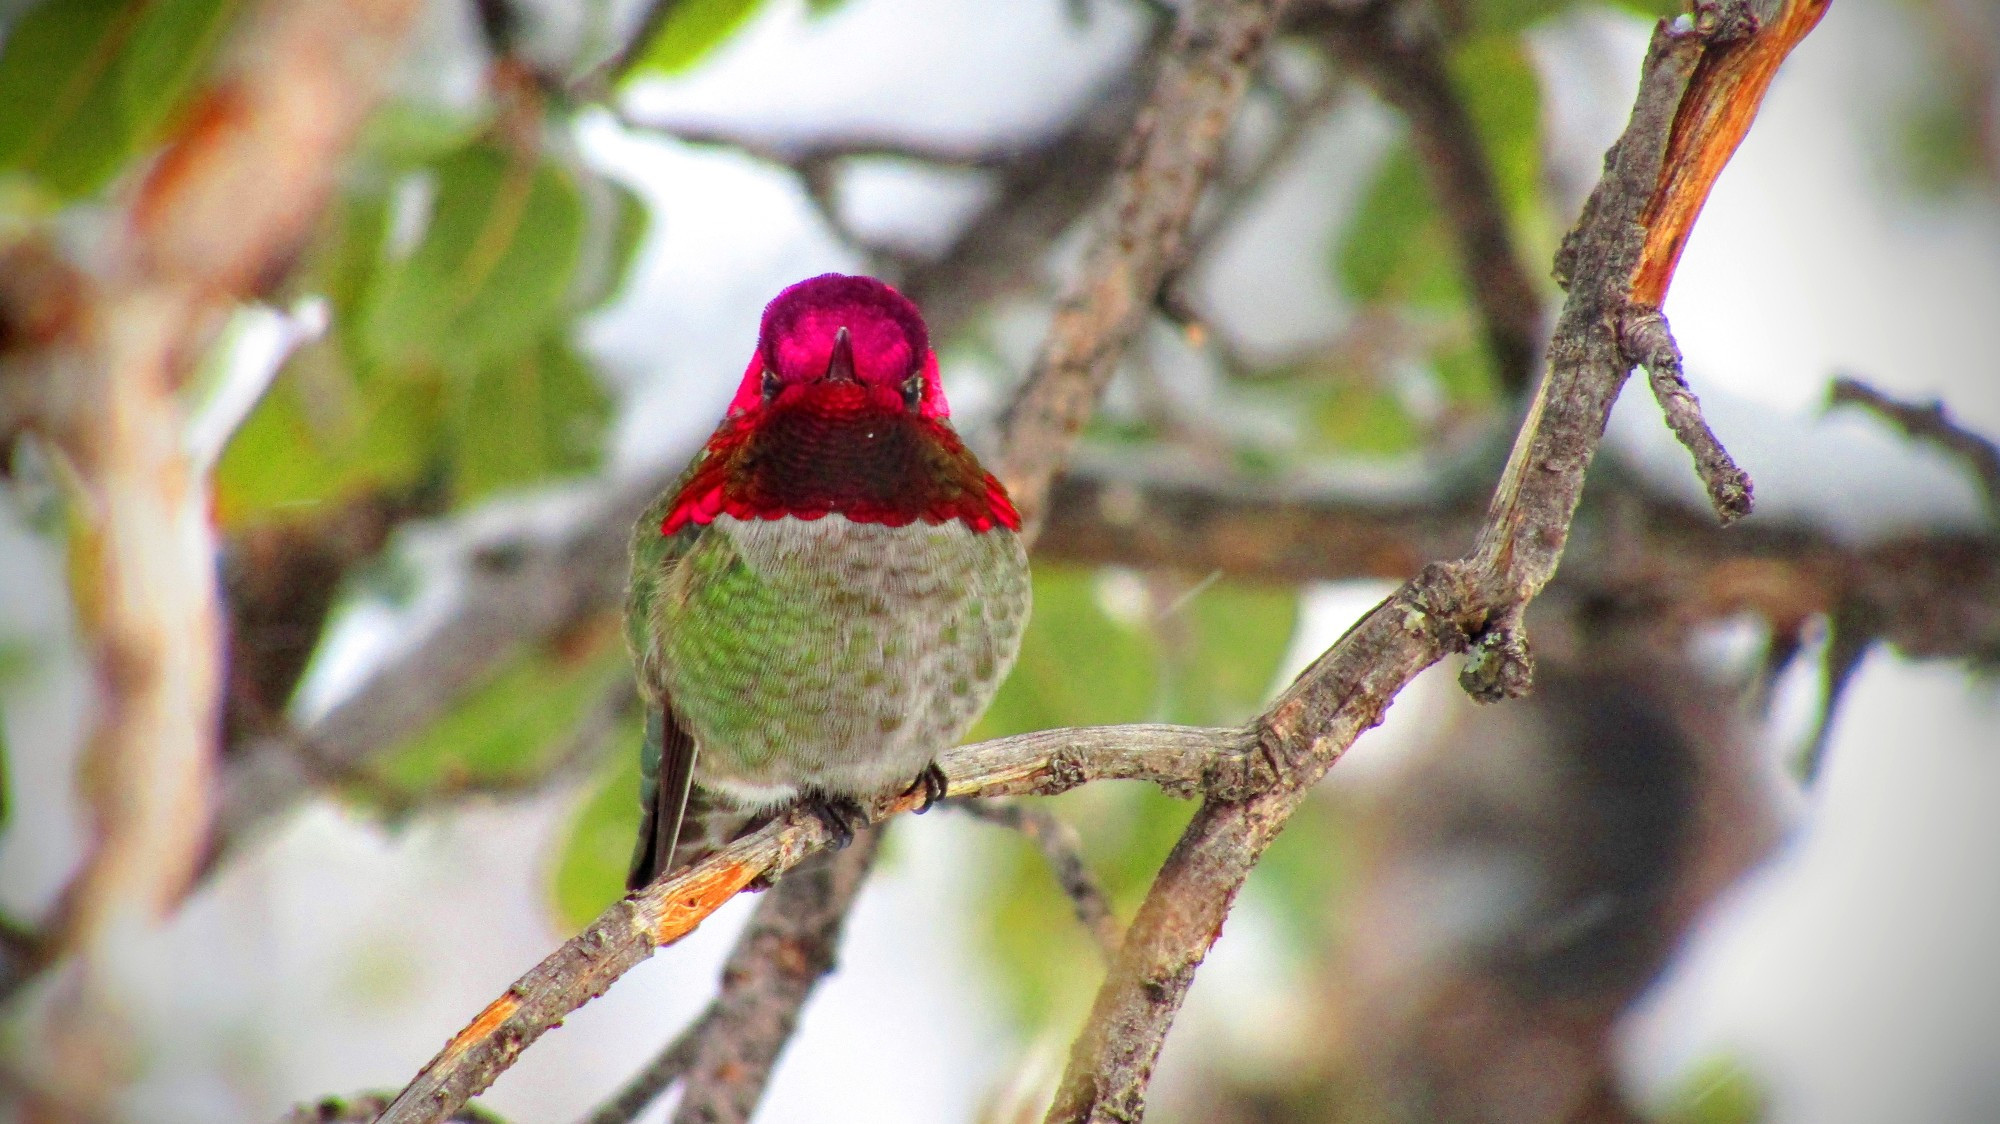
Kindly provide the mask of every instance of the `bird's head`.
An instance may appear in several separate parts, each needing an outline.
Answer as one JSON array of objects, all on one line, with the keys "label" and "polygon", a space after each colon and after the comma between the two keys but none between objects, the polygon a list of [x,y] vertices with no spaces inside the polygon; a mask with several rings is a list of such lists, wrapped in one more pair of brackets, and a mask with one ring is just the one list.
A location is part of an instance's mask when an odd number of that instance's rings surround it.
[{"label": "bird's head", "polygon": [[854,410],[908,411],[929,419],[949,416],[926,326],[916,306],[890,286],[874,278],[828,273],[799,282],[778,293],[763,312],[758,345],[728,410],[733,417],[779,405]]},{"label": "bird's head", "polygon": [[982,468],[953,431],[927,329],[915,305],[888,285],[870,277],[824,274],[792,285],[774,298],[764,311],[757,348],[724,419],[669,507],[661,529],[668,534],[727,515],[737,519],[816,519],[835,514],[852,521],[896,526],[959,521],[976,532],[1020,529],[1020,519],[1000,482]]}]

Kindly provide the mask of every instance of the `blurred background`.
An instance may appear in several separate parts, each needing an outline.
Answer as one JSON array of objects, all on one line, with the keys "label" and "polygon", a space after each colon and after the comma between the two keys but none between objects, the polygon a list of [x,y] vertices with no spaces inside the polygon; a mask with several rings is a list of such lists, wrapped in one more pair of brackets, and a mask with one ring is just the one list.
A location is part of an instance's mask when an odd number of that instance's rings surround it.
[{"label": "blurred background", "polygon": [[[0,1118],[30,1121],[269,1122],[298,1102],[400,1086],[477,1010],[618,895],[637,815],[636,721],[614,616],[629,514],[682,465],[723,412],[773,292],[826,269],[889,277],[926,309],[961,432],[982,452],[1039,343],[1172,27],[1175,5],[1134,0],[3,0],[0,19]],[[1988,0],[1839,0],[1788,62],[1696,227],[1666,306],[1711,423],[1757,484],[1758,513],[1722,532],[1643,384],[1626,388],[1559,576],[1528,618],[1542,671],[1532,699],[1477,709],[1435,668],[1338,765],[1256,870],[1168,1042],[1151,1100],[1157,1121],[2000,1121],[2000,689],[2000,457],[2000,376],[1990,335],[2000,303],[2000,14]],[[1090,722],[1243,722],[1401,578],[1471,545],[1560,298],[1548,266],[1629,111],[1647,34],[1669,0],[1299,0],[1249,94],[1183,268],[1123,365],[1063,483],[1035,559],[1035,612],[1019,665],[974,737]],[[1038,852],[1016,834],[947,810],[896,822],[829,977],[779,1065],[760,1120],[1038,1120],[1101,963]],[[480,1102],[511,1122],[575,1120],[642,1066],[704,1002],[751,901],[740,899],[533,1046]],[[1127,917],[1193,806],[1110,782],[1050,800]]]}]

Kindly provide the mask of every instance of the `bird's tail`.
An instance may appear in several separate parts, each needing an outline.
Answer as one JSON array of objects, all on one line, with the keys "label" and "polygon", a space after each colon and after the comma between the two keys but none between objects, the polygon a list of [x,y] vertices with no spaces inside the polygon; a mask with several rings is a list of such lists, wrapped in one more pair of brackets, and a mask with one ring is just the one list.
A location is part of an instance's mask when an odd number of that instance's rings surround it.
[{"label": "bird's tail", "polygon": [[726,798],[696,786],[692,781],[699,750],[668,708],[649,708],[641,754],[641,826],[627,878],[627,890],[637,890],[666,873],[692,866],[764,822],[770,814],[747,812]]}]

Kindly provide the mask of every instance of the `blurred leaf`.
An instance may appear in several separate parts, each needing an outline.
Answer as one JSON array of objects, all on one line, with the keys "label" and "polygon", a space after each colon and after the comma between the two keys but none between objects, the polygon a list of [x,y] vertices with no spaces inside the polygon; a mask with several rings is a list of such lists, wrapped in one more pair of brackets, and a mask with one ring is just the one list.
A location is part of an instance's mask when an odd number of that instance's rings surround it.
[{"label": "blurred leaf", "polygon": [[1479,131],[1504,202],[1518,224],[1538,207],[1541,181],[1541,84],[1524,40],[1520,36],[1494,35],[1472,39],[1456,50],[1451,63],[1454,80]]},{"label": "blurred leaf", "polygon": [[1755,1124],[1768,1116],[1767,1096],[1760,1082],[1736,1059],[1718,1055],[1696,1065],[1679,1083],[1655,1119],[1661,1124]]},{"label": "blurred leaf", "polygon": [[434,165],[437,189],[429,225],[409,258],[390,264],[370,291],[362,332],[369,358],[392,365],[425,365],[471,372],[528,349],[559,317],[580,253],[584,219],[582,199],[568,174],[552,161],[481,145],[452,155]]},{"label": "blurred leaf", "polygon": [[243,0],[47,0],[28,9],[8,30],[0,54],[0,170],[24,171],[61,196],[76,197],[96,192],[170,119],[202,72]]},{"label": "blurred leaf", "polygon": [[366,492],[409,485],[421,479],[436,461],[444,409],[436,381],[384,378],[356,381],[337,368],[330,343],[311,345],[292,360],[229,441],[214,474],[217,519],[227,527],[304,512],[316,506],[344,501]]},{"label": "blurred leaf", "polygon": [[[1060,726],[1138,721],[1154,717],[1200,722],[1240,720],[1265,700],[1296,623],[1296,595],[1291,591],[1216,583],[1195,591],[1160,621],[1131,621],[1106,611],[1100,575],[1058,566],[1035,568],[1035,607],[1016,668],[972,738]],[[1087,1003],[1101,964],[1038,852],[1022,841],[1010,844],[994,892],[982,898],[991,915],[981,929],[1006,982],[1000,994],[1024,1025],[1039,1026],[1072,1017]],[[1094,786],[1054,799],[1058,812],[1078,827],[1088,859],[1118,908],[1129,916],[1193,812],[1193,805],[1137,784]]]},{"label": "blurred leaf", "polygon": [[827,17],[844,6],[848,0],[807,0],[807,9],[810,17],[815,19]]},{"label": "blurred leaf", "polygon": [[625,880],[641,818],[639,803],[640,774],[638,749],[643,731],[637,718],[619,731],[603,781],[577,810],[557,857],[552,902],[561,924],[569,931],[582,927],[625,893]]},{"label": "blurred leaf", "polygon": [[595,469],[601,458],[604,434],[612,417],[612,404],[591,367],[561,335],[553,335],[520,358],[479,372],[471,380],[458,419],[453,470],[456,493],[464,500]]},{"label": "blurred leaf", "polygon": [[1445,348],[1432,356],[1432,366],[1440,387],[1452,404],[1461,408],[1478,408],[1492,405],[1498,398],[1498,387],[1491,364],[1477,344],[1468,342],[1458,346]]},{"label": "blurred leaf", "polygon": [[1609,6],[1653,19],[1668,18],[1687,12],[1690,6],[1687,0],[1606,0]]},{"label": "blurred leaf", "polygon": [[1454,304],[1461,292],[1449,242],[1435,212],[1420,164],[1407,143],[1399,143],[1382,161],[1369,188],[1347,224],[1336,251],[1336,267],[1343,286],[1350,295],[1364,302],[1393,301],[1424,305]]},{"label": "blurred leaf", "polygon": [[1083,569],[1038,565],[1033,574],[1034,607],[1015,666],[969,740],[978,740],[1047,728],[1140,721],[1152,714],[1158,697],[1159,672],[1153,640],[1138,625],[1112,620],[1099,602],[1095,572]]},{"label": "blurred leaf", "polygon": [[[0,689],[28,674],[35,665],[35,646],[27,641],[0,638]],[[12,777],[4,706],[0,708],[0,830],[11,821],[12,801]]]},{"label": "blurred leaf", "polygon": [[147,0],[139,5],[143,12],[122,61],[120,77],[123,106],[134,139],[142,143],[152,138],[190,91],[246,0]]},{"label": "blurred leaf", "polygon": [[631,71],[634,76],[645,74],[673,75],[690,69],[748,21],[762,5],[762,0],[680,0],[672,9],[641,53]]},{"label": "blurred leaf", "polygon": [[1418,448],[1423,434],[1393,390],[1353,378],[1333,382],[1313,406],[1314,451],[1350,456],[1396,456]]},{"label": "blurred leaf", "polygon": [[625,284],[650,223],[649,209],[642,197],[625,185],[610,177],[597,176],[594,182],[604,189],[590,194],[584,251],[570,305],[579,312],[599,308],[617,296]]},{"label": "blurred leaf", "polygon": [[1239,724],[1258,713],[1272,693],[1278,668],[1289,647],[1297,619],[1298,594],[1294,588],[1213,582],[1193,593],[1175,612],[1184,616],[1190,629],[1191,650],[1185,666],[1176,669],[1170,688],[1172,722],[1201,725]]},{"label": "blurred leaf", "polygon": [[591,635],[581,651],[539,649],[525,654],[485,684],[461,698],[449,712],[384,757],[374,776],[398,790],[416,795],[434,787],[480,781],[503,781],[533,776],[544,763],[548,752],[572,732],[615,673],[625,673],[627,657],[614,629]]},{"label": "blurred leaf", "polygon": [[484,115],[456,110],[429,103],[393,100],[376,109],[364,124],[357,146],[363,158],[390,169],[409,169],[436,162],[470,145],[488,124]]},{"label": "blurred leaf", "polygon": [[74,196],[90,194],[112,176],[129,154],[133,138],[122,104],[118,65],[144,10],[124,0],[45,0],[13,24],[0,48],[0,149],[0,168],[26,171],[60,194]]},{"label": "blurred leaf", "polygon": [[357,320],[381,266],[387,248],[392,217],[387,191],[348,192],[330,207],[304,272],[304,287],[325,296],[333,308],[328,332],[350,353],[359,354]]},{"label": "blurred leaf", "polygon": [[1316,794],[1304,801],[1258,863],[1251,876],[1250,887],[1274,907],[1273,911],[1299,949],[1314,953],[1325,948],[1337,910],[1344,897],[1352,867],[1352,837],[1340,804]]},{"label": "blurred leaf", "polygon": [[1472,9],[1472,26],[1476,33],[1512,33],[1524,30],[1537,22],[1575,7],[1578,0],[1480,0]]},{"label": "blurred leaf", "polygon": [[[1347,292],[1364,301],[1393,301],[1425,307],[1454,307],[1463,301],[1463,288],[1451,240],[1414,151],[1406,141],[1397,145],[1384,159],[1338,244],[1335,263]],[[1514,36],[1487,36],[1468,43],[1453,56],[1454,80],[1474,120],[1503,199],[1518,224],[1538,215],[1540,177],[1540,84],[1521,40]]]},{"label": "blurred leaf", "polygon": [[1941,84],[1927,90],[1904,110],[1901,137],[1902,171],[1907,183],[1920,193],[1939,197],[1979,182],[1983,170],[1976,91]]}]

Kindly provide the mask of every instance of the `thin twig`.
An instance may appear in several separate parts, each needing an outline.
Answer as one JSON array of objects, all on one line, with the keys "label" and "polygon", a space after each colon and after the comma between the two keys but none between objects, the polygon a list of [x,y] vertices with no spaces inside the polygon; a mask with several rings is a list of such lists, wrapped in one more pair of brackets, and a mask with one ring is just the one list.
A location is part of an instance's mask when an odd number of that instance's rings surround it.
[{"label": "thin twig", "polygon": [[1064,461],[1129,342],[1155,304],[1165,281],[1181,266],[1190,218],[1213,174],[1226,132],[1283,9],[1282,0],[1193,0],[1183,10],[1148,106],[1122,159],[1105,228],[1088,251],[1082,271],[1057,306],[1049,335],[1022,392],[1014,399],[1002,423],[1003,451],[998,471],[1028,526],[1038,526],[1044,515],[1049,484]]},{"label": "thin twig", "polygon": [[790,1039],[805,1003],[821,979],[832,970],[846,918],[871,868],[879,847],[881,828],[862,830],[843,852],[817,859],[793,871],[768,892],[722,971],[722,988],[712,1006],[713,1020],[695,1046],[695,1057],[685,1077],[683,1097],[673,1117],[675,1124],[747,1124],[760,1100],[779,1053]]},{"label": "thin twig", "polygon": [[[1473,644],[1481,655],[1477,690],[1504,691],[1523,680],[1527,650],[1518,628],[1520,609],[1554,576],[1589,466],[1628,368],[1614,327],[1631,301],[1633,277],[1654,263],[1643,251],[1657,233],[1638,221],[1681,171],[1667,166],[1670,137],[1680,137],[1684,98],[1711,49],[1727,50],[1740,39],[1712,42],[1712,30],[1677,31],[1664,22],[1655,29],[1632,118],[1563,253],[1569,292],[1550,350],[1550,369],[1535,395],[1473,554],[1460,563],[1434,564],[1379,606],[1301,676],[1257,724],[1259,752],[1273,783],[1243,799],[1205,799],[1148,892],[1076,1042],[1048,1121],[1131,1121],[1144,1113],[1146,1088],[1171,1022],[1251,869],[1309,789],[1414,676],[1451,650]],[[1778,58],[1814,23],[1825,0],[1791,0],[1773,35],[1790,35],[1775,52]],[[1656,221],[1691,223],[1698,205]],[[1660,245],[1677,247],[1687,234],[1684,227]],[[1739,86],[1753,100],[1763,88]],[[1755,101],[1737,113],[1746,124]]]},{"label": "thin twig", "polygon": [[1809,787],[1818,780],[1837,714],[1855,674],[1878,638],[1870,613],[1865,606],[1848,602],[1828,615],[1824,654],[1822,658],[1821,695],[1814,722],[1799,756],[1798,772],[1801,782]]},{"label": "thin twig", "polygon": [[[694,865],[622,899],[511,986],[425,1066],[380,1118],[382,1124],[440,1121],[484,1088],[536,1039],[660,947],[680,940],[735,894],[760,877],[774,879],[835,842],[824,823],[809,812],[795,809]],[[949,750],[938,761],[950,779],[949,796],[970,797],[1056,793],[1099,779],[1147,780],[1182,798],[1204,791],[1249,792],[1250,746],[1244,729],[1144,724],[1045,731],[1017,735]],[[876,800],[867,809],[871,823],[918,807],[923,797],[915,792]]]},{"label": "thin twig", "polygon": [[1354,7],[1319,4],[1302,16],[1302,30],[1318,33],[1340,58],[1365,78],[1384,101],[1404,115],[1427,182],[1454,239],[1474,308],[1478,312],[1499,385],[1511,395],[1523,396],[1533,383],[1537,354],[1546,330],[1542,297],[1517,248],[1512,223],[1475,122],[1450,73],[1443,36],[1428,6],[1393,0],[1376,0]]},{"label": "thin twig", "polygon": [[1043,806],[1019,802],[954,801],[949,806],[970,816],[1017,831],[1041,852],[1060,888],[1070,900],[1079,920],[1107,960],[1115,956],[1121,933],[1107,894],[1098,882],[1082,852],[1081,841],[1074,828]]},{"label": "thin twig", "polygon": [[1685,378],[1681,353],[1665,318],[1656,307],[1631,311],[1619,326],[1627,360],[1646,369],[1653,392],[1669,428],[1692,455],[1697,476],[1702,480],[1719,521],[1727,526],[1753,510],[1753,486],[1748,476],[1738,467],[1709,426]]},{"label": "thin twig", "polygon": [[578,1124],[627,1124],[636,1119],[675,1083],[683,1077],[694,1063],[697,1049],[708,1033],[717,1013],[716,1003],[712,1002],[707,1009],[686,1025],[646,1067],[632,1077],[617,1093]]},{"label": "thin twig", "polygon": [[1988,510],[1995,520],[2000,522],[2000,446],[1954,421],[1940,400],[1920,404],[1896,399],[1853,377],[1836,377],[1829,391],[1828,407],[1852,406],[1864,409],[1889,421],[1911,439],[1932,444],[1963,462],[1977,481]]}]

